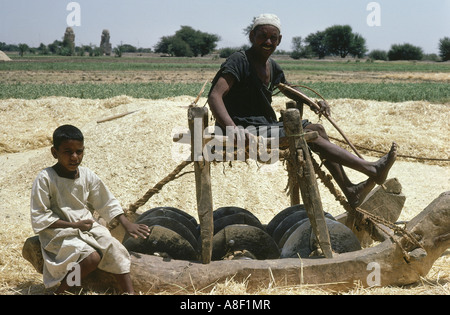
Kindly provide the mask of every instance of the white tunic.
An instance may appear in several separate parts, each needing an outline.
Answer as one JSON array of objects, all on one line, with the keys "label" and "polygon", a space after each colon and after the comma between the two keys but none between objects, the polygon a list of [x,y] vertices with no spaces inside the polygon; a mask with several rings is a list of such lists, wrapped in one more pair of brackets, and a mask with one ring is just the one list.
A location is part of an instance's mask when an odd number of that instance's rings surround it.
[{"label": "white tunic", "polygon": [[125,247],[116,239],[112,236],[107,228],[95,222],[90,231],[83,231],[72,228],[47,228],[59,219],[72,222],[88,219],[94,220],[92,213],[94,209],[108,222],[118,215],[123,213],[121,206],[98,176],[87,168],[79,167],[79,179],[69,179],[58,176],[54,169],[50,167],[40,172],[33,184],[31,196],[31,220],[33,231],[39,235],[44,261],[43,277],[45,286],[50,287],[57,285],[65,276],[70,268],[71,263],[78,263],[97,249],[102,258],[98,268],[107,272],[118,274],[128,273],[130,269],[130,256]]}]

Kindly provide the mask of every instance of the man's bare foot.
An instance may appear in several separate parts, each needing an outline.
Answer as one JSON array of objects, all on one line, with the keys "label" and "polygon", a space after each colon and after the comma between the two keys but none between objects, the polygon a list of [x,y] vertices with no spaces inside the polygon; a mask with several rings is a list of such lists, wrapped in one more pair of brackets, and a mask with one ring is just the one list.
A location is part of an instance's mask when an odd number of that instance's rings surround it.
[{"label": "man's bare foot", "polygon": [[376,184],[381,185],[386,181],[390,168],[391,168],[395,161],[397,156],[397,143],[393,142],[390,150],[388,154],[387,154],[381,158],[375,163],[375,167],[377,172],[376,176],[372,177]]},{"label": "man's bare foot", "polygon": [[362,203],[366,197],[375,186],[376,184],[374,180],[370,178],[365,181],[355,185],[346,191],[343,192],[346,196],[349,203],[352,208],[355,208],[362,204]]}]

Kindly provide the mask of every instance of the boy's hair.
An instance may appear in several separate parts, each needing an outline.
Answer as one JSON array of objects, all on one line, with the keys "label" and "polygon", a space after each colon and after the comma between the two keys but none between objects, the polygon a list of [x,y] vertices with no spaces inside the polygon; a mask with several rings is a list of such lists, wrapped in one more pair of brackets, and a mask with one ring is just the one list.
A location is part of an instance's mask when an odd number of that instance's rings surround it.
[{"label": "boy's hair", "polygon": [[77,140],[83,142],[84,142],[84,137],[82,133],[77,127],[70,125],[62,125],[55,130],[53,134],[53,145],[55,149],[58,149],[62,142],[66,140]]}]

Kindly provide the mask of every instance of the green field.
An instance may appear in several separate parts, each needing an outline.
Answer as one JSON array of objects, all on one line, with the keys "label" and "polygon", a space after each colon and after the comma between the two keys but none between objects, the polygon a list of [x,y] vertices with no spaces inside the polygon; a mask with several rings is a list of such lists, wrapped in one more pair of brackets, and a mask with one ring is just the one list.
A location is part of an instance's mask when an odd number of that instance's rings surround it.
[{"label": "green field", "polygon": [[174,96],[189,95],[193,96],[198,94],[203,84],[195,83],[190,84],[186,83],[175,84],[159,83],[102,83],[58,84],[34,84],[30,83],[24,84],[23,83],[11,84],[0,83],[0,99],[16,98],[25,99],[36,99],[41,97],[54,96],[60,96],[90,99],[102,99],[122,95],[126,95],[137,98],[160,99]]},{"label": "green field", "polygon": [[[6,70],[21,71],[25,70],[30,71],[65,71],[69,70],[86,71],[140,71],[163,70],[192,69],[217,69],[224,60],[217,58],[149,57],[124,57],[120,58],[106,57],[75,57],[53,56],[33,56],[25,58],[13,57],[14,62],[0,62],[0,71]],[[345,72],[349,71],[356,72],[366,71],[377,72],[407,72],[450,73],[450,63],[434,62],[403,61],[393,62],[368,62],[350,59],[342,60],[296,60],[288,58],[284,58],[278,59],[275,55],[275,59],[285,71],[310,71],[321,72],[340,71]]]},{"label": "green field", "polygon": [[[24,84],[20,83],[14,84],[0,83],[0,99],[16,98],[23,99],[35,99],[50,96],[61,96],[90,99],[102,99],[122,95],[127,95],[136,98],[161,99],[166,97],[186,95],[196,96],[202,87],[202,83],[176,83],[172,84],[162,83],[123,83],[119,84],[109,83],[102,84],[94,83],[72,84]],[[303,82],[303,83],[324,95],[326,99],[345,98],[397,102],[423,100],[435,103],[446,103],[450,101],[449,83],[392,83],[388,84],[376,83],[349,83],[327,82],[323,83],[317,82]],[[309,95],[315,97],[312,93],[305,91]]]},{"label": "green field", "polygon": [[[205,75],[210,81],[224,60],[216,58],[192,58],[128,57],[119,58],[107,57],[86,57],[32,56],[24,58],[15,57],[13,62],[0,62],[0,99],[16,98],[33,99],[49,96],[60,96],[95,99],[102,99],[122,95],[126,95],[137,98],[157,99],[182,95],[195,96],[203,84]],[[284,58],[277,60],[286,73],[287,78],[291,83],[306,85],[316,90],[327,99],[346,98],[397,102],[423,100],[435,103],[450,103],[450,63],[428,62],[370,62],[350,60],[295,60]],[[175,77],[181,71],[190,77],[185,82],[174,80],[167,82],[163,80],[168,74]],[[43,83],[24,79],[31,74],[42,79]],[[103,77],[114,76],[115,80],[85,78],[93,75]],[[120,80],[125,76],[145,76],[139,80],[131,78]],[[72,79],[75,75],[83,77],[83,82]]]}]

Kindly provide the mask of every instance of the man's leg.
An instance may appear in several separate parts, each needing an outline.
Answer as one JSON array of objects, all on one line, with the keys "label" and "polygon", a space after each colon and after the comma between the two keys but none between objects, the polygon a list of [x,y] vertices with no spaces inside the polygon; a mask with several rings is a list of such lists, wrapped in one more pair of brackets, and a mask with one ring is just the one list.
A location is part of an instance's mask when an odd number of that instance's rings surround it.
[{"label": "man's leg", "polygon": [[323,163],[327,169],[328,169],[338,185],[346,197],[350,205],[355,208],[359,206],[364,200],[367,195],[376,185],[375,181],[370,178],[362,182],[357,184],[353,184],[348,178],[342,166],[334,162],[324,161]]},{"label": "man's leg", "polygon": [[[318,131],[319,137],[309,144],[310,148],[315,152],[319,154],[325,165],[332,175],[346,196],[350,204],[355,207],[361,203],[370,191],[374,188],[375,184],[382,184],[386,179],[389,171],[396,158],[397,145],[393,143],[390,152],[376,162],[370,162],[363,160],[338,146],[330,142],[328,137],[322,125],[315,124],[311,124],[305,127],[305,131]],[[342,166],[348,167],[367,175],[369,179],[356,185],[351,182],[347,176]]]}]

